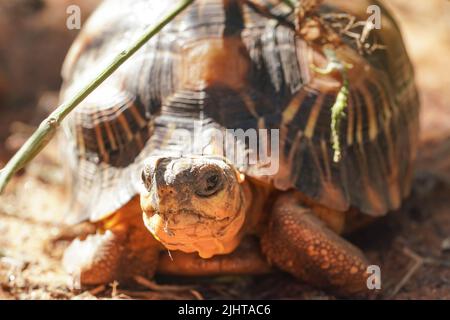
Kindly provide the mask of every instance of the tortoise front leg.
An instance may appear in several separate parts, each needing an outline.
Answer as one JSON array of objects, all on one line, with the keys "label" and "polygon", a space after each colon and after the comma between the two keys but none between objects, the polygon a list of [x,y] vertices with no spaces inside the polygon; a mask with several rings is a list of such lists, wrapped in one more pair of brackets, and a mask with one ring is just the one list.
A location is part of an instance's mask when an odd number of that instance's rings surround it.
[{"label": "tortoise front leg", "polygon": [[74,277],[78,279],[81,285],[93,285],[110,283],[116,280],[122,283],[127,283],[134,282],[133,278],[137,275],[149,278],[153,277],[157,267],[160,250],[159,244],[154,239],[146,230],[137,230],[131,226],[124,225],[98,232],[88,236],[83,240],[75,239],[66,250],[63,257],[63,265],[67,272],[71,273]]},{"label": "tortoise front leg", "polygon": [[324,288],[329,288],[342,295],[352,295],[361,293],[368,290],[366,284],[366,272],[368,263],[361,251],[327,227],[324,222],[317,217],[311,209],[302,205],[295,194],[287,193],[279,197],[274,206],[267,229],[263,235],[261,241],[262,249],[270,261],[281,269],[310,284]]}]

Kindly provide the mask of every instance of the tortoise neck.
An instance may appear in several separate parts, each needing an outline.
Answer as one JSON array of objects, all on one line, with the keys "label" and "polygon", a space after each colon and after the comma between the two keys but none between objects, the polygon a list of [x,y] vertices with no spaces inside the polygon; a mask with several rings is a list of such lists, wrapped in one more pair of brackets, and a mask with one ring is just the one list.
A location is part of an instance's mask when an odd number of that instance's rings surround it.
[{"label": "tortoise neck", "polygon": [[273,188],[269,185],[260,183],[253,180],[247,177],[245,182],[242,185],[243,193],[245,198],[246,212],[246,219],[245,224],[243,230],[245,234],[254,234],[256,235],[261,233],[265,221],[268,215],[268,211],[270,207],[269,203],[273,192]]},{"label": "tortoise neck", "polygon": [[140,196],[135,196],[125,205],[112,214],[106,219],[101,222],[101,226],[105,229],[113,229],[122,225],[127,227],[131,225],[135,226],[139,226],[143,225],[142,222],[142,210],[140,206]]}]

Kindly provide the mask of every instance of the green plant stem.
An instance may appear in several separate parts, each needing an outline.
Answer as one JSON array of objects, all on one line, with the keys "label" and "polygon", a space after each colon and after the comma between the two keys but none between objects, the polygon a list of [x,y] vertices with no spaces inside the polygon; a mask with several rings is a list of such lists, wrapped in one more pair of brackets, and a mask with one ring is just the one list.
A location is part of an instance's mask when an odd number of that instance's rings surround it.
[{"label": "green plant stem", "polygon": [[336,97],[336,99],[331,109],[331,124],[330,128],[331,132],[331,142],[334,153],[333,156],[333,161],[336,163],[340,162],[342,155],[342,149],[340,136],[341,132],[341,124],[346,115],[345,112],[348,105],[349,88],[350,84],[348,79],[347,70],[352,68],[352,65],[339,60],[333,49],[325,48],[324,53],[327,58],[328,62],[327,66],[323,69],[318,68],[312,64],[311,66],[312,70],[320,74],[329,74],[335,71],[340,72],[342,79],[342,85]]},{"label": "green plant stem", "polygon": [[340,162],[342,155],[342,150],[340,134],[341,134],[341,124],[343,119],[346,115],[345,112],[348,105],[349,87],[349,83],[346,75],[344,72],[343,79],[343,84],[336,98],[336,100],[331,110],[332,114],[331,117],[331,137],[332,147],[334,151],[333,160],[336,163]]},{"label": "green plant stem", "polygon": [[297,3],[297,1],[295,0],[282,0],[283,2],[291,8],[294,9],[296,7]]},{"label": "green plant stem", "polygon": [[29,163],[49,142],[55,134],[63,119],[110,76],[126,61],[172,20],[180,13],[196,0],[182,0],[164,17],[154,26],[150,27],[139,39],[126,50],[122,51],[111,63],[111,64],[92,81],[71,99],[61,105],[44,120],[33,134],[0,172],[0,194],[1,194],[14,174]]}]

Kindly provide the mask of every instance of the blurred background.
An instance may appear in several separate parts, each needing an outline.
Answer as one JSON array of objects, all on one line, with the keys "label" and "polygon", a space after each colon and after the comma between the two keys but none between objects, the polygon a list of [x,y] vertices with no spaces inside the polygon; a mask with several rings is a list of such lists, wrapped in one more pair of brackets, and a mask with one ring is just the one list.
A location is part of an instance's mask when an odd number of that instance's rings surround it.
[{"label": "blurred background", "polygon": [[[384,3],[398,20],[411,58],[414,64],[422,102],[421,125],[421,144],[413,193],[402,209],[353,236],[352,240],[362,247],[371,259],[382,265],[384,298],[439,299],[450,299],[450,58],[450,0],[385,0]],[[0,197],[0,298],[92,298],[99,297],[178,298],[220,297],[230,298],[335,298],[324,293],[291,281],[286,275],[278,274],[260,279],[248,277],[216,279],[192,288],[189,283],[168,291],[159,286],[137,288],[131,292],[114,285],[95,288],[91,291],[79,292],[67,290],[67,277],[61,270],[57,260],[43,252],[43,245],[48,237],[57,232],[61,226],[59,222],[65,199],[62,170],[53,144],[13,181],[6,194]],[[0,0],[0,168],[13,155],[44,117],[56,106],[61,82],[60,69],[66,53],[78,31],[66,29],[67,7],[73,4],[81,6],[83,23],[100,0]]]}]

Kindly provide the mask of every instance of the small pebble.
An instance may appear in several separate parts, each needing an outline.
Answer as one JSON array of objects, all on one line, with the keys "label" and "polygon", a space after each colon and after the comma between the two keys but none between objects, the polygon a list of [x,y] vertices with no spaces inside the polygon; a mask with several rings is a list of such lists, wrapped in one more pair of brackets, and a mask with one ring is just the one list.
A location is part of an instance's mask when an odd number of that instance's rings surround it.
[{"label": "small pebble", "polygon": [[441,245],[442,252],[443,251],[450,251],[450,237],[443,240],[443,241]]}]

